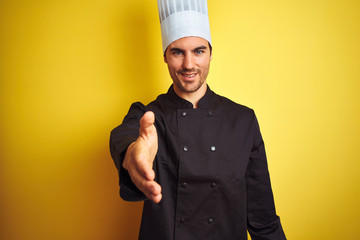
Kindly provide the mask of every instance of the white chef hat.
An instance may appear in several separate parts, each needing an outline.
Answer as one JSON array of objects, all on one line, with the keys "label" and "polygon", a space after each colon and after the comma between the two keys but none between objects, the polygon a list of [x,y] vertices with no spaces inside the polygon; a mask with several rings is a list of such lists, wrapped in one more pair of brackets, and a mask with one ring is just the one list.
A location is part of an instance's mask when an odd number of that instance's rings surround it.
[{"label": "white chef hat", "polygon": [[211,40],[209,23],[207,5],[207,0],[158,0],[158,6],[161,28],[163,51],[164,52],[171,43],[181,38],[191,36],[195,36],[203,38],[211,44]]}]

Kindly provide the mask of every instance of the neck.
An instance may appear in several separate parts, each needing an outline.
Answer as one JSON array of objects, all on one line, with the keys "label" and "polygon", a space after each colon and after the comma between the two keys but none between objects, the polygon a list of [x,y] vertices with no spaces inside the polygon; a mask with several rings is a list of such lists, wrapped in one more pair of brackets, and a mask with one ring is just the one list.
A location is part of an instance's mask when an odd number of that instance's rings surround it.
[{"label": "neck", "polygon": [[207,90],[207,85],[205,81],[200,88],[197,91],[193,92],[184,92],[178,89],[175,85],[174,83],[174,87],[173,85],[175,93],[180,97],[192,103],[192,104],[194,108],[198,108],[198,103],[200,99],[204,96]]}]

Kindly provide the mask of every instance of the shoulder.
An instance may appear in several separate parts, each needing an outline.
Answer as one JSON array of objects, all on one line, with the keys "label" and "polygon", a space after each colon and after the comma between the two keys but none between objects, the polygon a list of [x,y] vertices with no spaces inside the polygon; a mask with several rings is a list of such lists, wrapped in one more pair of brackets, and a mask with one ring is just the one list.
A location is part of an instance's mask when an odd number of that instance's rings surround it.
[{"label": "shoulder", "polygon": [[123,123],[124,123],[135,120],[139,120],[145,112],[146,110],[144,104],[143,104],[140,102],[136,102],[132,103],[123,121]]},{"label": "shoulder", "polygon": [[158,111],[162,108],[161,103],[162,99],[163,99],[165,94],[161,94],[154,100],[146,105],[141,102],[136,102],[132,103],[130,107],[127,115],[131,115],[129,116],[136,115],[142,115],[146,112],[149,111],[153,111],[160,112]]},{"label": "shoulder", "polygon": [[161,114],[165,112],[169,109],[169,104],[170,104],[166,96],[166,94],[160,94],[156,99],[149,103],[146,107],[147,111],[153,111],[154,113]]},{"label": "shoulder", "polygon": [[223,114],[224,114],[235,117],[247,117],[253,119],[255,115],[254,110],[251,108],[247,106],[237,103],[230,99],[226,97],[214,93],[213,99],[214,103],[215,106],[223,112]]}]

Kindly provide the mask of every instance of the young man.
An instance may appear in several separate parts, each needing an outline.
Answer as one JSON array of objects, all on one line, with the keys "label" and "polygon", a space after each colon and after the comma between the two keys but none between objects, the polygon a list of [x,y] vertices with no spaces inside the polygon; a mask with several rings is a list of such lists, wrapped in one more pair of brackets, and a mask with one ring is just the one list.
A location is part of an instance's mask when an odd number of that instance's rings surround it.
[{"label": "young man", "polygon": [[[173,16],[165,13],[161,7],[166,5],[159,1],[159,9],[163,36],[164,58],[173,82],[167,93],[160,96],[146,107],[139,102],[132,105],[122,124],[112,131],[110,142],[111,154],[119,171],[120,181],[120,195],[125,200],[134,201],[145,200],[139,239],[246,239],[248,230],[253,240],[268,239],[281,240],[286,239],[278,216],[275,211],[264,146],[257,121],[253,110],[238,104],[211,91],[206,82],[212,55],[211,42],[209,32],[203,31],[205,10],[200,7],[206,7],[206,1],[195,1],[203,4],[186,7],[186,1],[179,0],[172,6],[170,1],[167,5],[173,8]],[[177,28],[174,34],[168,22],[169,18]],[[178,26],[185,22],[183,30]]]}]

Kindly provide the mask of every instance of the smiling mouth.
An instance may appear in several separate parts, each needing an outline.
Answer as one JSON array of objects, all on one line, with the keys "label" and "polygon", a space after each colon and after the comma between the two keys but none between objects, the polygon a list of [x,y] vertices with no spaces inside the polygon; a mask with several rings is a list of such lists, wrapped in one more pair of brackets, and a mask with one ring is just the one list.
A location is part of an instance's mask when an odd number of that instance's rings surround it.
[{"label": "smiling mouth", "polygon": [[189,78],[190,79],[196,76],[197,74],[198,73],[187,74],[183,73],[179,73],[186,78]]}]

